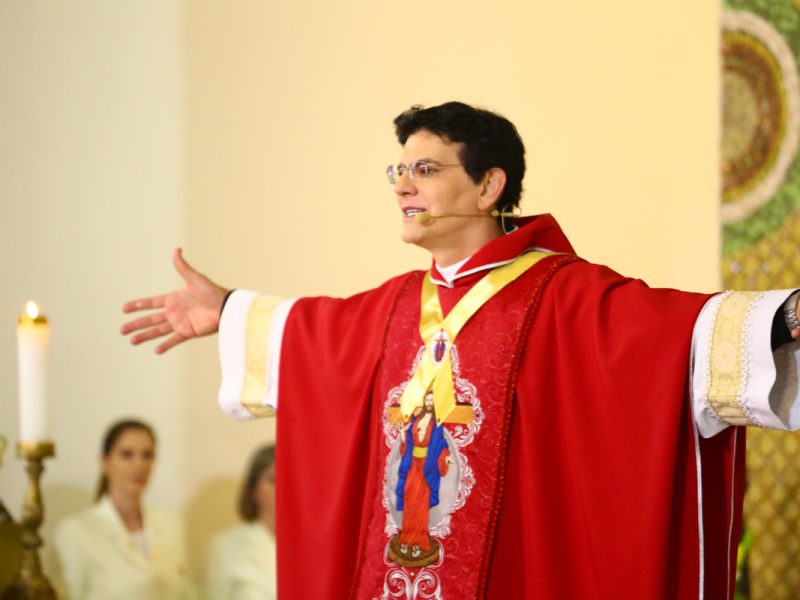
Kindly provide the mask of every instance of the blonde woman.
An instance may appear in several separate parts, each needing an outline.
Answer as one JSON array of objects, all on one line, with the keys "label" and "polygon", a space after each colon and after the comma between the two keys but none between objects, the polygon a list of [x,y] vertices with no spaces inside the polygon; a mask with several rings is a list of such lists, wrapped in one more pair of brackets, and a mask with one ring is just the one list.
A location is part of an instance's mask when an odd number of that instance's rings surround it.
[{"label": "blonde woman", "polygon": [[243,522],[223,532],[212,543],[208,564],[208,581],[209,595],[212,600],[274,600],[276,595],[275,516],[275,451],[273,445],[260,448],[253,456],[240,492],[238,509]]},{"label": "blonde woman", "polygon": [[101,456],[101,475],[94,505],[65,520],[56,529],[54,542],[59,568],[61,595],[72,600],[178,600],[189,597],[185,552],[181,527],[176,519],[167,513],[145,507],[142,500],[155,460],[156,439],[153,428],[138,420],[123,420],[111,426],[103,440]]}]

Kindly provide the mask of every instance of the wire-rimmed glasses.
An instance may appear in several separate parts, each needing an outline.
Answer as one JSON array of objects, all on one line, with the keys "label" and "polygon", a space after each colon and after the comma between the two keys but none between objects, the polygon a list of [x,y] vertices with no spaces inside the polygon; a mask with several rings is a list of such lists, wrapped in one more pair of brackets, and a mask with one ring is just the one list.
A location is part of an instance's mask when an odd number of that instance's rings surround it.
[{"label": "wire-rimmed glasses", "polygon": [[441,169],[449,167],[462,166],[461,164],[441,164],[437,162],[426,160],[420,160],[408,165],[399,162],[397,165],[391,164],[386,168],[387,177],[390,184],[395,184],[403,174],[407,172],[412,181],[418,176],[422,179],[426,179],[437,174]]}]

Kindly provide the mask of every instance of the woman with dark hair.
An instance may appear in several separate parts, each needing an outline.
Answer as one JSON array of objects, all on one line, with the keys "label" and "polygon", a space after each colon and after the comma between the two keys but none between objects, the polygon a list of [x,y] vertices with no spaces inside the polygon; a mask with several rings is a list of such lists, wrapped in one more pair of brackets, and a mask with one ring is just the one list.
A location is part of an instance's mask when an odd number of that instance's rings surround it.
[{"label": "woman with dark hair", "polygon": [[251,460],[239,496],[238,511],[243,522],[221,533],[212,543],[208,564],[208,579],[209,595],[212,600],[274,600],[276,596],[276,566],[274,533],[275,529],[275,450],[273,446],[265,446],[256,451]]},{"label": "woman with dark hair", "polygon": [[101,449],[101,472],[94,505],[63,521],[55,531],[54,544],[60,569],[61,597],[77,600],[176,600],[188,597],[188,582],[182,531],[177,519],[163,512],[142,506],[142,497],[154,465],[156,440],[153,428],[141,421],[130,419],[114,423],[105,434]]}]

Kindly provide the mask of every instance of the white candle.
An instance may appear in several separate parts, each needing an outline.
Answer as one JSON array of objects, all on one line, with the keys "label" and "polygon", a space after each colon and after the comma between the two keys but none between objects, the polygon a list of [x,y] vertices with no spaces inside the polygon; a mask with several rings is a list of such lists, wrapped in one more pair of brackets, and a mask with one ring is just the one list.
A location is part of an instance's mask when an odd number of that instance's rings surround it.
[{"label": "white candle", "polygon": [[46,318],[40,314],[35,302],[29,301],[24,312],[20,317],[17,325],[20,426],[20,442],[35,442],[50,441],[48,424],[47,379],[47,363],[49,328]]}]

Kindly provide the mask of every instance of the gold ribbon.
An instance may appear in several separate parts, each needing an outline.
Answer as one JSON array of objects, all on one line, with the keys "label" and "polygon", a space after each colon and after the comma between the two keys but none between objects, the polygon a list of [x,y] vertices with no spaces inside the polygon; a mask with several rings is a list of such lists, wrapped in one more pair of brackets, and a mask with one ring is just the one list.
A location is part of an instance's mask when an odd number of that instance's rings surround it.
[{"label": "gold ribbon", "polygon": [[[511,263],[494,269],[470,289],[444,319],[436,287],[430,280],[430,272],[426,273],[422,284],[421,299],[420,334],[426,346],[426,351],[400,399],[400,409],[404,421],[408,421],[414,410],[423,405],[425,396],[430,390],[434,396],[434,406],[437,422],[440,426],[455,408],[456,404],[451,358],[451,349],[457,335],[473,315],[492,297],[542,259],[554,253],[536,251],[524,254]],[[434,362],[433,354],[440,332],[444,333],[447,341],[442,360],[438,364]]]}]

